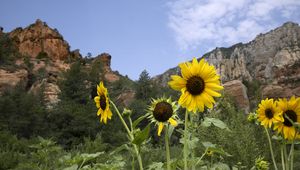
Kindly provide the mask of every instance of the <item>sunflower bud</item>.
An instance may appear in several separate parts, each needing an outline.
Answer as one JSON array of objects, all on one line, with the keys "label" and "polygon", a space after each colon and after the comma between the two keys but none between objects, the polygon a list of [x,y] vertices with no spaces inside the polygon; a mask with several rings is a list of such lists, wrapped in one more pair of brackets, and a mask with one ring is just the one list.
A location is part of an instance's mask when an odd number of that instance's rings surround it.
[{"label": "sunflower bud", "polygon": [[251,114],[250,112],[247,118],[247,119],[249,122],[254,123],[256,120],[257,119],[257,115],[255,113],[251,112]]},{"label": "sunflower bud", "polygon": [[130,109],[124,108],[122,115],[130,117],[132,113],[132,111]]},{"label": "sunflower bud", "polygon": [[269,168],[269,163],[267,161],[263,160],[265,158],[262,157],[260,157],[256,159],[255,162],[255,168],[258,170],[268,170]]}]

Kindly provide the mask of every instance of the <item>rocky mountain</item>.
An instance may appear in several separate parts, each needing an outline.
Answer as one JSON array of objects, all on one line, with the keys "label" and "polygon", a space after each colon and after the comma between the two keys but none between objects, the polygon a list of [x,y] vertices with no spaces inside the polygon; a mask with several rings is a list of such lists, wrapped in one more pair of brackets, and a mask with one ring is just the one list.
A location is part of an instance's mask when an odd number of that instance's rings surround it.
[{"label": "rocky mountain", "polygon": [[[248,95],[258,93],[262,98],[271,97],[289,97],[293,95],[300,96],[300,28],[298,24],[290,22],[287,22],[281,26],[264,34],[260,34],[253,40],[245,44],[239,43],[228,48],[217,48],[203,56],[207,61],[215,66],[218,72],[221,76],[222,82],[225,87],[225,91],[234,97],[238,105],[248,111],[249,109],[249,102]],[[160,75],[156,76],[153,80],[160,84],[166,86],[171,74],[179,74],[179,68],[175,67]],[[260,87],[254,91],[247,91],[246,84],[250,90],[256,82]]]},{"label": "rocky mountain", "polygon": [[[289,22],[284,24],[280,27],[263,34],[258,35],[255,39],[245,44],[241,43],[236,44],[228,48],[217,48],[210,52],[204,55],[207,61],[215,66],[218,72],[221,76],[222,82],[225,88],[225,92],[234,98],[238,106],[248,112],[252,106],[256,107],[254,102],[256,98],[276,97],[288,97],[293,95],[300,96],[300,26],[295,23]],[[3,28],[0,26],[0,69],[0,94],[8,86],[14,86],[20,82],[25,83],[28,91],[35,92],[44,87],[45,99],[51,106],[59,101],[58,96],[61,90],[58,85],[59,80],[64,79],[63,74],[74,62],[80,61],[84,64],[83,68],[86,72],[90,72],[94,67],[102,69],[102,74],[96,75],[111,83],[120,80],[123,76],[110,68],[111,57],[108,53],[103,53],[92,58],[87,58],[83,57],[78,50],[70,51],[70,47],[58,30],[51,28],[44,22],[38,19],[36,22],[25,28],[19,28],[7,33],[3,32]],[[179,68],[175,67],[152,79],[155,83],[166,87],[172,74],[180,74]],[[128,105],[134,98],[134,90],[121,91],[123,93],[116,97],[123,105]],[[87,82],[87,86],[91,86],[91,82]],[[2,62],[10,58],[9,62]]]},{"label": "rocky mountain", "polygon": [[9,33],[9,36],[13,38],[14,39],[16,43],[20,53],[25,56],[29,56],[33,58],[37,57],[41,52],[48,53],[46,54],[52,57],[50,58],[57,59],[64,59],[68,57],[70,53],[70,47],[68,43],[67,43],[56,29],[52,29],[44,22],[38,19],[35,23],[23,29],[19,27]]},{"label": "rocky mountain", "polygon": [[[89,72],[93,66],[101,68],[102,74],[97,76],[106,78],[104,79],[111,83],[119,80],[122,75],[111,69],[111,57],[108,53],[103,53],[93,58],[85,58],[80,54],[79,50],[70,51],[70,47],[58,30],[50,28],[46,23],[38,19],[35,23],[25,28],[18,28],[5,34],[2,27],[0,33],[0,38],[6,40],[0,45],[7,46],[13,46],[16,50],[18,54],[14,58],[13,62],[8,65],[1,63],[4,58],[9,58],[12,52],[5,54],[1,53],[1,55],[9,55],[7,56],[0,56],[0,94],[7,87],[14,86],[20,82],[25,83],[28,91],[36,92],[43,88],[44,88],[45,101],[49,104],[49,107],[59,101],[58,96],[61,90],[58,85],[59,80],[63,79],[63,73],[68,70],[73,63],[77,61],[82,61],[85,72]],[[126,103],[129,101],[123,99],[121,95],[121,99]],[[4,47],[5,49],[9,47]]]}]

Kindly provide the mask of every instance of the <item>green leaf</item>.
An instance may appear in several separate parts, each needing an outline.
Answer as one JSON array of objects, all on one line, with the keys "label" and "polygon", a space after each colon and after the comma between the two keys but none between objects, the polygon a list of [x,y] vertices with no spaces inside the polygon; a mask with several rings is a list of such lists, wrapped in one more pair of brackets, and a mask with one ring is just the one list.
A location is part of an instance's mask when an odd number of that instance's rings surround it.
[{"label": "green leaf", "polygon": [[230,167],[226,164],[218,162],[218,163],[213,164],[212,168],[210,169],[213,170],[230,170]]},{"label": "green leaf", "polygon": [[210,143],[212,142],[202,142],[203,146],[206,148],[215,148],[216,146],[217,145]]},{"label": "green leaf", "polygon": [[229,156],[233,156],[223,150],[222,148],[211,148],[208,150],[210,150],[215,153],[226,156],[231,157]]},{"label": "green leaf", "polygon": [[167,128],[168,132],[168,135],[169,139],[170,139],[174,130],[174,127],[172,126],[168,126],[168,130]]},{"label": "green leaf", "polygon": [[212,124],[217,127],[221,129],[224,129],[230,131],[230,130],[226,124],[222,121],[218,119],[214,118],[211,118],[205,117],[203,122],[200,124],[205,127],[210,127]]},{"label": "green leaf", "polygon": [[218,147],[214,144],[213,144],[210,142],[202,142],[203,146],[207,149],[208,149],[213,152],[216,153],[221,154],[219,155],[231,156],[233,156],[223,150],[222,148]]},{"label": "green leaf", "polygon": [[278,135],[274,135],[273,134],[272,139],[279,141],[283,140],[284,139],[280,136]]},{"label": "green leaf", "polygon": [[149,165],[147,169],[150,170],[163,170],[163,165],[165,165],[161,162],[153,162],[153,163]]},{"label": "green leaf", "polygon": [[78,165],[74,165],[63,169],[64,170],[77,170],[78,169]]},{"label": "green leaf", "polygon": [[104,152],[98,152],[96,153],[91,154],[83,153],[82,152],[81,157],[87,161],[91,160],[99,156],[100,155],[104,154]]},{"label": "green leaf", "polygon": [[138,131],[134,138],[135,139],[131,142],[134,144],[138,145],[138,146],[142,144],[149,136],[150,128],[150,124],[148,124],[147,127],[145,127],[142,131]]},{"label": "green leaf", "polygon": [[[199,138],[192,136],[194,137],[191,137],[191,133],[188,132],[187,135],[188,133],[187,137],[188,136],[186,141],[187,143],[188,150],[190,151],[194,149],[198,146]],[[180,143],[184,144],[185,140],[184,142],[184,138],[183,136],[180,140]]]},{"label": "green leaf", "polygon": [[146,116],[142,116],[140,117],[134,121],[132,127],[133,125],[133,129],[135,129],[138,124],[145,118],[146,118]]},{"label": "green leaf", "polygon": [[110,154],[111,155],[118,153],[123,150],[130,150],[130,149],[127,144],[124,144],[120,146],[113,150]]}]

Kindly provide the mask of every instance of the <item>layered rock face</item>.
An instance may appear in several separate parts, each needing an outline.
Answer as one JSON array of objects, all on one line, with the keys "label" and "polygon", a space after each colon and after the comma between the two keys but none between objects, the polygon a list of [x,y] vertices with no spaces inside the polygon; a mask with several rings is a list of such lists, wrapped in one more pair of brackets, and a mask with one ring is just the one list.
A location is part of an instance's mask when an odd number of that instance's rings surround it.
[{"label": "layered rock face", "polygon": [[[282,76],[289,76],[284,78],[291,78],[295,81],[300,81],[299,77],[294,73],[298,68],[300,56],[300,28],[298,24],[292,23],[285,23],[284,25],[265,34],[258,35],[254,40],[246,44],[238,44],[228,48],[218,48],[204,56],[211,63],[215,65],[221,77],[223,82],[225,82],[236,79],[251,81],[254,79],[259,81],[263,84],[278,84],[285,83]],[[292,74],[286,75],[287,71],[293,72]]]},{"label": "layered rock face", "polygon": [[24,81],[26,82],[28,78],[28,72],[24,69],[17,70],[12,72],[8,71],[9,70],[0,69],[0,95],[2,90],[3,91],[5,87],[10,86],[14,86],[20,82],[20,81]]},{"label": "layered rock face", "polygon": [[[270,97],[289,97],[293,95],[300,96],[299,90],[300,84],[300,28],[298,24],[289,22],[282,25],[282,26],[267,33],[258,35],[254,40],[246,44],[239,43],[228,48],[218,48],[204,55],[207,61],[215,66],[221,77],[222,83],[226,83],[235,80],[246,81],[248,82],[257,81],[261,84],[262,96],[263,98]],[[179,68],[177,67],[167,71],[167,72],[154,78],[154,81],[166,86],[171,74],[179,74]],[[245,109],[247,106],[236,104]],[[236,94],[232,93],[230,94],[234,95]],[[244,100],[248,100],[246,97]]]},{"label": "layered rock face", "polygon": [[47,26],[47,24],[38,19],[35,23],[23,29],[22,28],[18,28],[9,33],[9,36],[13,39],[14,39],[17,45],[18,49],[21,54],[25,56],[29,56],[34,58],[36,57],[42,52],[46,53],[49,57],[50,58],[54,60],[59,59],[61,60],[66,59],[70,54],[70,50],[69,52],[70,47],[69,45],[63,38],[56,29],[52,29]]}]

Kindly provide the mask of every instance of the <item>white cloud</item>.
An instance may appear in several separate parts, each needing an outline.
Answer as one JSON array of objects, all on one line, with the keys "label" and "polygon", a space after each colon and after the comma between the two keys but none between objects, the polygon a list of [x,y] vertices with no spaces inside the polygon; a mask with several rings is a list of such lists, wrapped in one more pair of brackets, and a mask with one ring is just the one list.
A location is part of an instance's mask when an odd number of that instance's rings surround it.
[{"label": "white cloud", "polygon": [[[232,45],[233,43],[244,42],[251,40],[258,34],[271,28],[275,25],[282,24],[281,22],[293,19],[293,16],[299,16],[300,6],[300,0],[208,0],[204,1],[196,0],[177,0],[169,3],[168,5],[170,8],[168,25],[173,31],[177,42],[180,48],[184,50],[194,49],[205,44],[209,48],[217,46],[223,46]],[[285,19],[283,21],[277,18]]]}]

